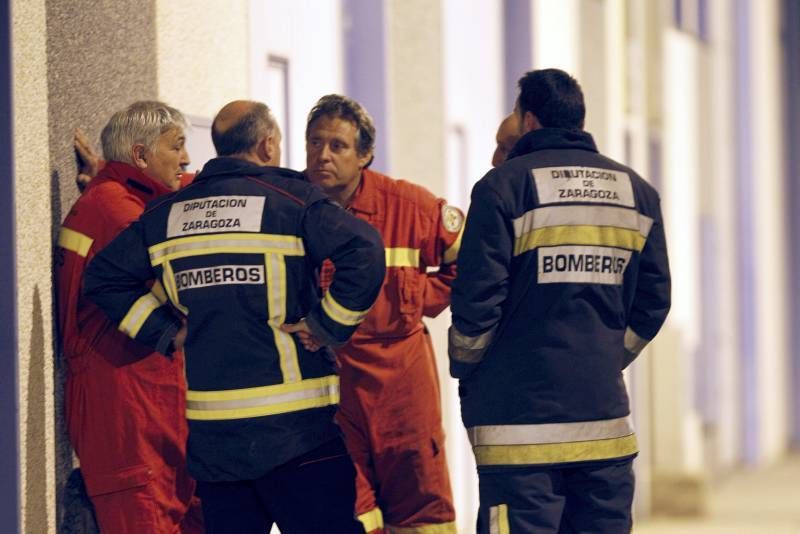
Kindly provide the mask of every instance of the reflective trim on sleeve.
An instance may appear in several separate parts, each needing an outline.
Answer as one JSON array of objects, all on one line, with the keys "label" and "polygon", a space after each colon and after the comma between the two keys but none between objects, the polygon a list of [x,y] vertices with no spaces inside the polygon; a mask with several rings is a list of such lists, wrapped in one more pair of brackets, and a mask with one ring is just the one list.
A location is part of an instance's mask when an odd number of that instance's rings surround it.
[{"label": "reflective trim on sleeve", "polygon": [[179,295],[175,278],[175,274],[170,261],[165,261],[163,265],[164,272],[162,278],[164,281],[164,287],[169,298],[172,304],[185,315],[189,314],[188,308],[181,303],[179,299]]},{"label": "reflective trim on sleeve", "polygon": [[508,506],[505,504],[498,504],[500,505],[490,507],[490,517],[489,534],[510,534],[510,530],[508,516]]},{"label": "reflective trim on sleeve", "polygon": [[449,348],[448,353],[451,358],[459,362],[466,363],[476,363],[480,361],[486,349],[491,342],[497,327],[496,326],[489,330],[477,336],[470,337],[463,334],[458,331],[455,326],[451,326],[449,330]]},{"label": "reflective trim on sleeve", "polygon": [[649,342],[650,341],[641,337],[629,327],[625,330],[624,341],[624,346],[626,350],[636,355],[638,355]]},{"label": "reflective trim on sleeve", "polygon": [[459,251],[462,239],[464,229],[464,225],[462,225],[456,240],[455,240],[451,246],[444,251],[442,263],[445,264],[449,264],[455,262]]},{"label": "reflective trim on sleeve", "polygon": [[286,321],[287,280],[285,262],[282,255],[274,254],[266,254],[264,258],[267,277],[268,323],[273,334],[277,350],[279,354],[280,365],[284,382],[291,383],[302,379],[299,367],[297,349],[295,338],[290,334],[281,330],[280,326]]},{"label": "reflective trim on sleeve", "polygon": [[69,250],[83,257],[87,256],[93,242],[93,239],[77,231],[62,226],[59,233],[57,245],[67,250]]},{"label": "reflective trim on sleeve", "polygon": [[386,524],[386,531],[392,534],[457,534],[456,525],[454,521],[452,522],[427,524],[411,527],[403,527],[390,524]]},{"label": "reflective trim on sleeve", "polygon": [[623,248],[640,252],[644,247],[646,239],[636,230],[613,227],[577,225],[573,226],[554,226],[533,230],[515,239],[514,256],[544,246],[573,245],[592,245]]},{"label": "reflective trim on sleeve", "polygon": [[369,312],[369,310],[361,311],[350,310],[338,303],[333,297],[330,291],[327,291],[321,302],[323,310],[330,319],[340,324],[348,326],[354,326],[360,324]]},{"label": "reflective trim on sleeve", "polygon": [[266,254],[271,253],[292,256],[301,256],[305,254],[302,239],[296,236],[288,235],[248,233],[223,233],[223,234],[191,236],[171,239],[148,248],[152,265],[156,266],[164,262],[180,258],[202,255],[232,253],[251,253]]},{"label": "reflective trim on sleeve", "polygon": [[609,420],[521,425],[490,425],[467,428],[468,434],[478,465],[519,465],[559,463],[609,459],[630,456],[638,451],[636,439],[629,416]]},{"label": "reflective trim on sleeve", "polygon": [[168,297],[162,284],[160,280],[156,280],[151,287],[151,291],[161,304],[166,304]]},{"label": "reflective trim on sleeve", "polygon": [[411,248],[385,248],[385,257],[386,267],[419,267],[420,259],[420,250]]},{"label": "reflective trim on sleeve", "polygon": [[152,292],[148,292],[135,301],[119,325],[118,329],[132,338],[135,338],[142,326],[153,311],[162,305]]},{"label": "reflective trim on sleeve", "polygon": [[371,510],[358,516],[357,520],[361,522],[366,533],[368,534],[376,530],[383,529],[384,525],[382,513],[378,507],[376,507]]},{"label": "reflective trim on sleeve", "polygon": [[193,420],[232,420],[281,414],[338,404],[339,397],[339,380],[336,374],[324,377],[302,380],[298,382],[232,390],[216,391],[187,391],[187,403],[186,418]]},{"label": "reflective trim on sleeve", "polygon": [[633,433],[633,427],[629,415],[615,419],[592,421],[560,423],[504,425],[488,425],[471,427],[466,430],[472,446],[558,443],[578,441],[608,439],[626,436]]}]

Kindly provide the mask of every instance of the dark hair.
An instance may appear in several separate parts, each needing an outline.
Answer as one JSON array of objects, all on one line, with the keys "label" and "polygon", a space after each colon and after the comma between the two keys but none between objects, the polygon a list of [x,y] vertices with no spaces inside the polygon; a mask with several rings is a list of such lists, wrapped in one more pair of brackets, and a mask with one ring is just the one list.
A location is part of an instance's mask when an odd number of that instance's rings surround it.
[{"label": "dark hair", "polygon": [[357,130],[356,143],[357,153],[362,156],[371,152],[374,148],[376,132],[372,118],[361,104],[345,96],[336,94],[330,94],[322,97],[310,111],[307,119],[306,136],[307,141],[313,123],[322,117],[339,118],[353,123]]},{"label": "dark hair", "polygon": [[583,129],[585,114],[585,107],[583,95],[581,88],[577,81],[567,73],[558,69],[543,69],[528,72],[519,79],[518,85],[520,90],[518,101],[520,115],[524,117],[526,112],[530,112],[535,115],[542,127],[573,129]]},{"label": "dark hair", "polygon": [[246,113],[232,126],[222,132],[218,131],[216,119],[212,125],[211,138],[218,156],[231,156],[245,152],[258,143],[262,139],[273,132],[277,125],[268,107],[260,102],[253,102],[252,108]]}]

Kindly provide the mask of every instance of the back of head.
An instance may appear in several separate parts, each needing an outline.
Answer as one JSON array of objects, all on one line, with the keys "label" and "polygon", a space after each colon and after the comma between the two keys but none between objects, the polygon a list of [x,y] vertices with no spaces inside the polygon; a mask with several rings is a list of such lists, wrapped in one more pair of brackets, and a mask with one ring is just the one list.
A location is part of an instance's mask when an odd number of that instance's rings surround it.
[{"label": "back of head", "polygon": [[212,124],[212,141],[218,156],[234,156],[244,154],[254,147],[260,141],[273,134],[279,128],[268,106],[264,103],[253,101],[235,101],[226,105],[218,112]]},{"label": "back of head", "polygon": [[564,71],[557,69],[544,69],[527,72],[518,82],[520,91],[517,103],[520,115],[524,117],[526,112],[530,112],[537,117],[540,126],[550,128],[583,129],[585,114],[585,107],[583,94],[580,86],[574,78]]},{"label": "back of head", "polygon": [[[374,151],[376,132],[373,119],[361,104],[345,96],[336,94],[328,94],[319,99],[308,115],[306,131],[306,139],[308,140],[310,131],[314,123],[322,117],[337,118],[353,123],[357,130],[356,147],[357,152],[361,157]],[[368,167],[372,160],[366,166]]]},{"label": "back of head", "polygon": [[137,101],[126,108],[113,114],[101,132],[101,141],[104,158],[108,161],[118,161],[133,164],[131,149],[135,144],[142,144],[155,153],[157,142],[161,134],[176,128],[183,130],[187,128],[187,121],[180,111],[162,102],[156,101]]}]

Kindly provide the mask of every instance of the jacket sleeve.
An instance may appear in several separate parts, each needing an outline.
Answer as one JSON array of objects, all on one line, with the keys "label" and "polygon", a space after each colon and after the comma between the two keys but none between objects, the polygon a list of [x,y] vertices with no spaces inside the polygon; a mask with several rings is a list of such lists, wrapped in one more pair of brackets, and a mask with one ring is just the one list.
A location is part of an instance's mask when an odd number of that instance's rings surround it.
[{"label": "jacket sleeve", "polygon": [[647,344],[654,338],[665,321],[671,305],[671,283],[663,224],[660,208],[656,202],[654,218],[647,240],[641,254],[637,282],[633,301],[624,338],[626,354],[623,368],[630,364]]},{"label": "jacket sleeve", "polygon": [[464,216],[460,209],[449,205],[442,199],[438,199],[435,206],[436,211],[433,221],[431,234],[422,249],[423,261],[424,266],[439,266],[436,271],[424,273],[425,283],[423,294],[423,315],[429,317],[435,317],[450,305],[451,295],[451,287],[456,276],[456,260],[460,245],[464,224]]},{"label": "jacket sleeve", "polygon": [[328,200],[322,200],[313,203],[307,210],[303,223],[303,238],[307,253],[315,266],[320,266],[327,257],[336,267],[331,285],[323,298],[309,313],[306,320],[314,335],[327,345],[341,345],[350,338],[369,311],[377,297],[385,276],[385,256],[383,243],[377,231],[367,223],[356,218]]},{"label": "jacket sleeve", "polygon": [[132,224],[96,255],[87,267],[84,282],[84,295],[101,308],[118,327],[121,331],[137,341],[163,354],[171,354],[171,344],[181,324],[171,307],[162,303],[156,293],[149,291],[148,282],[158,277],[152,268],[143,234],[142,224],[137,221]]},{"label": "jacket sleeve", "polygon": [[452,304],[453,324],[449,330],[448,349],[451,375],[456,378],[463,378],[472,372],[479,364],[492,339],[501,319],[502,307],[508,296],[510,264],[513,252],[513,231],[510,226],[502,200],[484,179],[477,183],[474,189],[458,256],[458,275],[453,285]]}]

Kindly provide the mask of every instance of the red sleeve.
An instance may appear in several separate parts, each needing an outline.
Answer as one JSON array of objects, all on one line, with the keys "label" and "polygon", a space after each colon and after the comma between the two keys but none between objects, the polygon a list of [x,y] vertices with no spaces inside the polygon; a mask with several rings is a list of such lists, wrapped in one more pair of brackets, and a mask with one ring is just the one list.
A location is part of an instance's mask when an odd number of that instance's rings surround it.
[{"label": "red sleeve", "polygon": [[432,221],[430,235],[423,245],[421,252],[423,264],[427,266],[438,266],[438,270],[426,273],[426,279],[423,297],[423,315],[434,318],[450,304],[451,287],[456,275],[456,259],[464,223],[464,216],[460,209],[453,206],[448,205],[444,199],[437,199],[433,206],[429,208]]}]

